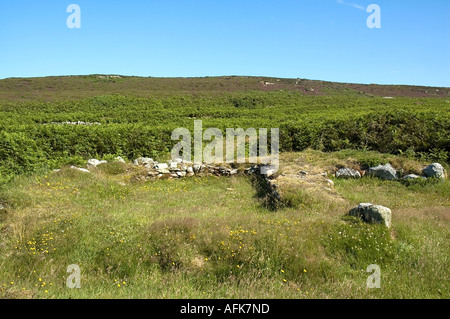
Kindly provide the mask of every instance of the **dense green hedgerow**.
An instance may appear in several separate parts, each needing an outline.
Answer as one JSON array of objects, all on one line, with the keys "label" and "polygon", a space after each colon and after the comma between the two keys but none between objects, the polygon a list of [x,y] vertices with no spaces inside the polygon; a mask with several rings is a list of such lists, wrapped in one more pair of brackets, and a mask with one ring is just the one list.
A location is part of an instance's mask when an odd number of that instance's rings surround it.
[{"label": "dense green hedgerow", "polygon": [[[295,92],[239,92],[212,96],[204,95],[197,96],[187,95],[147,98],[116,95],[100,96],[78,100],[15,102],[0,102],[0,179],[45,167],[51,168],[93,157],[101,158],[107,155],[119,155],[131,159],[141,156],[160,157],[166,156],[177,142],[170,139],[173,129],[180,127],[188,128],[193,133],[195,119],[203,121],[203,128],[216,127],[225,132],[225,128],[280,128],[280,151],[299,151],[310,148],[326,151],[334,151],[342,149],[363,149],[395,154],[406,153],[421,157],[428,156],[439,161],[447,161],[450,150],[450,105],[442,98],[399,98],[391,100],[372,97],[323,96],[310,97]],[[64,125],[51,123],[68,121],[98,122],[102,125]]]}]

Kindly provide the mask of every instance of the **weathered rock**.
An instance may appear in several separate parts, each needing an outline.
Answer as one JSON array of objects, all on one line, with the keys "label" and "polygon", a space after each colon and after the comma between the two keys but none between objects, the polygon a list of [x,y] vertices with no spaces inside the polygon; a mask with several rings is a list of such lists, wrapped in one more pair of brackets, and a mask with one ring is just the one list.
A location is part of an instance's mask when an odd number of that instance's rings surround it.
[{"label": "weathered rock", "polygon": [[410,174],[405,176],[404,175],[403,179],[409,180],[421,178],[425,179],[425,177],[419,176],[414,174]]},{"label": "weathered rock", "polygon": [[156,171],[151,170],[153,171],[148,171],[148,176],[153,177],[155,177],[159,175],[160,173]]},{"label": "weathered rock", "polygon": [[178,166],[178,162],[171,162],[173,161],[169,162],[168,167],[169,165],[169,170],[173,171],[174,170],[179,170]]},{"label": "weathered rock", "polygon": [[336,178],[354,178],[356,179],[361,178],[361,175],[359,171],[353,169],[347,168],[340,168],[335,174]]},{"label": "weathered rock", "polygon": [[155,165],[155,168],[158,169],[164,169],[168,170],[169,169],[169,165],[165,163],[159,163]]},{"label": "weathered rock", "polygon": [[350,210],[349,215],[359,217],[364,221],[370,223],[374,223],[383,224],[390,229],[391,225],[392,213],[390,209],[386,207],[379,205],[374,205],[370,203],[360,203],[358,206]]},{"label": "weathered rock", "polygon": [[134,165],[152,166],[156,163],[155,162],[153,159],[149,158],[140,157],[134,161]]},{"label": "weathered rock", "polygon": [[386,180],[393,180],[397,179],[397,172],[389,163],[385,165],[377,165],[379,166],[369,168],[368,174]]},{"label": "weathered rock", "polygon": [[334,182],[332,180],[328,179],[326,181],[329,187],[334,187]]},{"label": "weathered rock", "polygon": [[82,172],[86,173],[90,173],[90,171],[86,169],[82,168],[79,168],[75,166],[71,166],[71,170],[72,169]]},{"label": "weathered rock", "polygon": [[230,175],[234,175],[238,174],[238,169],[231,169],[229,173]]},{"label": "weathered rock", "polygon": [[202,165],[197,164],[193,166],[193,170],[195,174],[196,172],[196,174],[200,172],[201,172],[202,168],[203,170],[203,165]]},{"label": "weathered rock", "polygon": [[96,159],[91,159],[89,160],[88,160],[87,164],[88,168],[91,167],[97,167],[98,165],[107,163],[107,161],[100,161]]},{"label": "weathered rock", "polygon": [[185,177],[186,176],[186,172],[178,172],[176,173],[178,177]]},{"label": "weathered rock", "polygon": [[193,174],[194,172],[194,171],[193,167],[190,166],[186,168],[186,173],[189,174]]},{"label": "weathered rock", "polygon": [[261,166],[260,167],[260,174],[266,176],[266,177],[270,177],[276,173],[276,167],[273,165],[263,165]]},{"label": "weathered rock", "polygon": [[115,158],[115,161],[118,162],[122,163],[126,163],[124,159],[120,156],[119,156]]},{"label": "weathered rock", "polygon": [[423,173],[426,177],[444,179],[445,177],[445,171],[442,165],[438,163],[433,163],[426,167],[423,171]]}]

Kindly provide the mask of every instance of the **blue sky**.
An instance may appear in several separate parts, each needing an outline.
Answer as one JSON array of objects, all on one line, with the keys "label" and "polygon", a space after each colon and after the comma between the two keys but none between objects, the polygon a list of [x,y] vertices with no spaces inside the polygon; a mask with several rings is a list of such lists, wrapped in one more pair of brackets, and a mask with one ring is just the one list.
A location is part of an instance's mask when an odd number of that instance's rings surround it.
[{"label": "blue sky", "polygon": [[[0,2],[0,78],[92,74],[114,74],[161,77],[187,77],[233,75],[266,76],[289,78],[303,78],[342,82],[439,86],[450,87],[450,0],[419,1],[401,0],[185,0],[107,0],[15,0]],[[369,29],[365,22],[370,15],[365,8],[373,2],[381,7],[381,29]],[[81,7],[81,29],[69,29],[65,23],[69,15],[65,9],[73,3]]]}]

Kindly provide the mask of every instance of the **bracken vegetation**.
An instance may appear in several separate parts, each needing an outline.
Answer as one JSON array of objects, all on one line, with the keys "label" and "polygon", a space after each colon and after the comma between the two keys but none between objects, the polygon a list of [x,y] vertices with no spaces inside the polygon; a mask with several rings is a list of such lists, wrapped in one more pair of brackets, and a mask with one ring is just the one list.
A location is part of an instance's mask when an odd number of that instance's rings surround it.
[{"label": "bracken vegetation", "polygon": [[[189,178],[170,180],[144,181],[134,178],[140,172],[130,164],[112,162],[100,165],[88,174],[69,169],[66,165],[85,165],[88,158],[111,160],[118,155],[130,161],[142,155],[163,161],[174,144],[170,137],[173,129],[184,126],[192,131],[194,119],[202,119],[204,128],[280,128],[281,165],[279,174],[295,173],[304,168],[318,172],[341,166],[362,168],[390,162],[399,172],[419,174],[429,162],[441,162],[448,171],[450,144],[450,118],[449,89],[352,85],[302,80],[231,77],[227,78],[181,79],[100,78],[96,76],[0,80],[0,202],[4,207],[0,212],[0,298],[449,298],[449,228],[450,208],[448,180],[384,181],[369,177],[347,180],[332,178],[335,187],[329,192],[317,187],[293,187],[285,189],[284,200],[290,204],[271,210],[253,182],[246,176]],[[392,228],[368,224],[345,214],[360,202],[371,202],[392,208]],[[81,290],[66,287],[67,267],[75,263],[81,267]],[[381,289],[367,289],[367,266],[377,263],[381,268]],[[80,121],[93,125],[59,124]],[[269,81],[276,84],[267,86],[259,81]]]}]

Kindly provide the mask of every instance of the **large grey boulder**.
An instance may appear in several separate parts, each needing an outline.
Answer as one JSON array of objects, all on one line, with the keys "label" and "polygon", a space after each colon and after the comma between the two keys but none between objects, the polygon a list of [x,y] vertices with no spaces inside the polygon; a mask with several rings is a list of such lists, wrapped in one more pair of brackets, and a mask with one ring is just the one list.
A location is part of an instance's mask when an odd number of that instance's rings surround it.
[{"label": "large grey boulder", "polygon": [[445,171],[442,165],[438,163],[433,163],[428,166],[423,170],[423,174],[427,177],[433,178],[433,177],[441,179],[444,179],[445,177]]},{"label": "large grey boulder", "polygon": [[335,173],[336,178],[361,178],[361,175],[359,171],[348,168],[341,168]]},{"label": "large grey boulder", "polygon": [[397,179],[397,173],[395,169],[388,163],[389,164],[381,165],[377,165],[379,166],[369,168],[368,174],[386,180],[393,180]]},{"label": "large grey boulder", "polygon": [[360,203],[358,206],[349,211],[349,215],[361,218],[364,222],[373,223],[383,224],[390,229],[391,225],[392,213],[390,209],[386,207],[379,205],[374,205],[370,203]]}]

